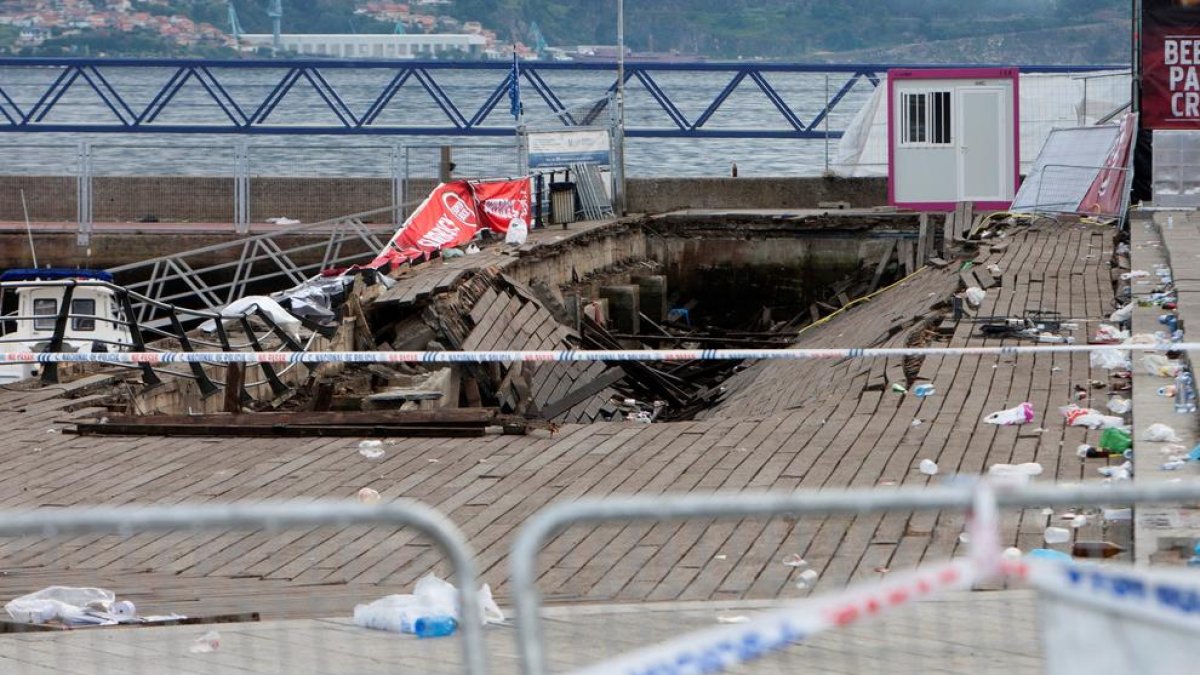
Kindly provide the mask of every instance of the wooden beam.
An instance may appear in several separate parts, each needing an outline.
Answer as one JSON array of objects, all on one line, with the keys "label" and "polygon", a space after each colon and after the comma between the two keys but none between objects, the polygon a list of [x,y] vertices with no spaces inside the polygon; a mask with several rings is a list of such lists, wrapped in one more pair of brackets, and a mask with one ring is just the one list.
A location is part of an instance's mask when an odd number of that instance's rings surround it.
[{"label": "wooden beam", "polygon": [[868,289],[868,293],[877,289],[885,271],[887,266],[891,259],[896,248],[896,240],[889,240],[886,245],[883,255],[878,264],[871,284]]},{"label": "wooden beam", "polygon": [[919,226],[917,249],[917,261],[918,265],[923,265],[929,254],[929,250],[927,247],[927,235],[929,228],[929,219],[927,213],[920,213],[918,218]]},{"label": "wooden beam", "polygon": [[618,366],[610,369],[583,385],[578,387],[560,399],[544,405],[540,411],[540,416],[546,420],[551,420],[599,393],[619,381],[625,376],[625,372]]}]

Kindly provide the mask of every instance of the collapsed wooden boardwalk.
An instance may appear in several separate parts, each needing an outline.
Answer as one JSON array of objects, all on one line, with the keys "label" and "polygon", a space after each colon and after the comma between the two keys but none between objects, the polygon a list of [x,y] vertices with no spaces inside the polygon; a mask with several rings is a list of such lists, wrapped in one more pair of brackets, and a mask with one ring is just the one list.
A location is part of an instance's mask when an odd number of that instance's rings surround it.
[{"label": "collapsed wooden boardwalk", "polygon": [[[906,365],[900,361],[842,360],[759,364],[730,379],[727,399],[696,421],[650,425],[619,423],[564,426],[551,437],[498,436],[481,439],[396,439],[378,461],[362,457],[353,439],[232,439],[77,437],[61,433],[71,415],[95,414],[87,399],[63,400],[61,390],[0,391],[0,506],[21,509],[92,505],[283,499],[350,499],[363,487],[424,502],[448,515],[467,534],[483,575],[505,603],[509,591],[507,553],[524,519],[548,505],[582,496],[924,484],[934,481],[914,468],[923,457],[937,461],[943,474],[979,475],[994,463],[1040,462],[1047,472],[1038,480],[1090,480],[1103,460],[1079,461],[1073,449],[1098,433],[1066,426],[1056,407],[1071,402],[1071,387],[1105,375],[1090,369],[1086,353],[1012,357],[932,357],[907,366],[936,387],[936,395],[923,399],[888,391]],[[274,533],[188,532],[0,541],[0,597],[7,599],[54,584],[106,587],[136,602],[143,613],[177,612],[190,615],[259,611],[266,618],[347,617],[354,603],[408,590],[426,571],[448,572],[438,552],[411,532],[355,527]],[[803,595],[793,582],[799,571],[780,562],[799,554],[821,575],[817,590],[958,554],[963,515],[890,513],[868,516],[575,527],[559,535],[543,550],[541,589],[551,602],[616,602],[772,599]],[[978,316],[1020,315],[1029,310],[1056,311],[1081,323],[1106,317],[1111,310],[1112,229],[1079,224],[1014,230],[1002,251],[980,253],[977,265],[999,264],[1001,285],[989,289]],[[963,320],[942,338],[925,319],[942,310],[961,282],[955,268],[927,269],[801,335],[798,345],[894,346],[916,338],[956,346],[1002,343],[974,336],[975,323]],[[1037,547],[1051,516],[1029,510],[1005,515],[1006,542],[1027,549]],[[1029,400],[1036,410],[1035,423],[1017,428],[982,424],[985,414]]]}]

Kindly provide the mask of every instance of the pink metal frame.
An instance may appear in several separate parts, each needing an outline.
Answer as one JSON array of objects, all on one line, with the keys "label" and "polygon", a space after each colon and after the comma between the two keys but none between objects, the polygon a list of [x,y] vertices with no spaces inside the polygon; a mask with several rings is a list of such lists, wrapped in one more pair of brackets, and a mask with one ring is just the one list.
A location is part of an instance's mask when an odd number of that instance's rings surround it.
[{"label": "pink metal frame", "polygon": [[[1014,189],[1020,184],[1019,68],[1008,68],[893,69],[888,71],[887,105],[888,201],[890,205],[921,211],[948,212],[955,210],[956,202],[897,202],[895,194],[894,173],[896,137],[894,133],[894,85],[899,80],[991,79],[1011,79],[1013,106],[1013,143]],[[974,203],[977,209],[1007,209],[1012,201],[986,201]]]}]

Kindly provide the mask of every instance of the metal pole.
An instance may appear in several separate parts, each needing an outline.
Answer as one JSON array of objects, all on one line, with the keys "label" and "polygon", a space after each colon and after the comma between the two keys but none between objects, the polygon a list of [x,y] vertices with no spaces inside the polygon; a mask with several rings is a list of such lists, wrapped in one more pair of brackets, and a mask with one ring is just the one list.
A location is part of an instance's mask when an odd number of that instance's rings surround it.
[{"label": "metal pole", "polygon": [[624,66],[625,57],[623,0],[617,0],[617,40],[618,44],[616,92],[617,126],[615,150],[616,160],[613,167],[614,191],[614,211],[618,217],[625,215],[625,164],[624,149],[625,127],[624,98],[624,81],[625,77]]},{"label": "metal pole", "polygon": [[[830,170],[829,151],[829,123],[830,111],[827,110],[823,120],[824,124],[824,174],[828,175]],[[824,77],[825,89],[825,96],[826,106],[829,106],[830,96],[830,90],[829,75],[826,73]]]}]

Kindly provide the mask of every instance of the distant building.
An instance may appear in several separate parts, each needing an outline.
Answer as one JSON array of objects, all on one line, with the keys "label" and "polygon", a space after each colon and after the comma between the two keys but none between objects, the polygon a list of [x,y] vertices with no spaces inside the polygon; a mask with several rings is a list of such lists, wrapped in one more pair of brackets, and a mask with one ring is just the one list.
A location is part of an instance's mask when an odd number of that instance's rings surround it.
[{"label": "distant building", "polygon": [[[449,52],[462,52],[479,55],[487,41],[483,36],[467,34],[284,34],[280,36],[283,50],[298,55],[349,58],[427,58]],[[270,48],[274,42],[271,34],[246,34],[241,37],[244,46]]]}]

